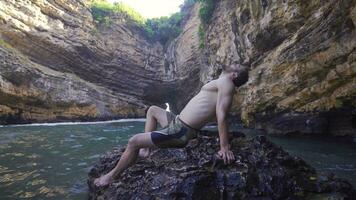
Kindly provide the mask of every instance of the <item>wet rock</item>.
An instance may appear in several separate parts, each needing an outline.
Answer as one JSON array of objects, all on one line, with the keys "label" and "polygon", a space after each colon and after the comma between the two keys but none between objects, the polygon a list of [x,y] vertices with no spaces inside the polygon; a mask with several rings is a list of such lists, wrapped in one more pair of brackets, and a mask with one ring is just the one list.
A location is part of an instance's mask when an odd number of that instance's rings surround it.
[{"label": "wet rock", "polygon": [[265,129],[268,133],[279,134],[301,134],[318,135],[327,134],[337,136],[356,137],[356,129],[354,120],[355,116],[353,113],[352,107],[342,107],[344,108],[334,109],[327,111],[317,112],[311,113],[291,112],[287,112],[275,114],[268,115],[256,114],[256,120],[255,126],[261,129]]},{"label": "wet rock", "polygon": [[107,186],[98,188],[93,185],[93,179],[111,170],[119,159],[123,152],[125,147],[117,148],[109,152],[90,170],[88,182],[90,194],[88,199],[316,199],[320,198],[343,199],[353,199],[355,193],[350,183],[331,174],[319,174],[310,166],[298,157],[290,155],[280,147],[274,144],[261,135],[253,138],[247,138],[241,133],[230,134],[231,148],[235,156],[235,161],[227,165],[217,156],[219,145],[217,133],[204,131],[195,139],[190,141],[185,148],[176,148],[160,149],[156,151],[147,159],[140,159],[133,165],[116,178],[114,182]]}]

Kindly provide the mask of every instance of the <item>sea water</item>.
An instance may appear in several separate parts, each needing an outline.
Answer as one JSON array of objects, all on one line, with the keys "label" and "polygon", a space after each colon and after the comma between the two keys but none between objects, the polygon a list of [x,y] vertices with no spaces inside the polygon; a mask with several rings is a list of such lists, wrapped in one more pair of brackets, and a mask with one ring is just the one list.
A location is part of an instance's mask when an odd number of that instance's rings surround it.
[{"label": "sea water", "polygon": [[118,121],[91,123],[67,123],[45,124],[20,125],[6,126],[0,127],[0,199],[59,199],[87,199],[87,185],[86,181],[89,170],[92,165],[99,160],[100,156],[114,147],[120,145],[125,145],[130,137],[136,133],[144,132],[144,120],[123,120]]}]

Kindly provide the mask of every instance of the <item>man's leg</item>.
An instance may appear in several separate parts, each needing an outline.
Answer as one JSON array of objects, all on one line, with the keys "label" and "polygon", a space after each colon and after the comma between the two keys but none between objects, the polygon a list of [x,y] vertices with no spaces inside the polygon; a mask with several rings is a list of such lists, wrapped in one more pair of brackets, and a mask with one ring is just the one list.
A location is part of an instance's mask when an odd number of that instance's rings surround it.
[{"label": "man's leg", "polygon": [[151,132],[146,132],[148,133],[143,133],[137,134],[135,135],[130,138],[126,148],[121,157],[115,168],[106,174],[94,180],[94,184],[97,186],[104,186],[109,184],[114,178],[120,174],[126,169],[135,163],[136,160],[139,152],[140,147],[141,148],[157,148],[152,141],[151,136]]},{"label": "man's leg", "polygon": [[[146,115],[145,132],[151,132],[157,129],[157,122],[159,123],[161,127],[168,125],[168,121],[165,110],[157,106],[150,106],[150,107],[148,110]],[[141,148],[139,153],[139,157],[143,157],[144,158],[149,156],[151,149],[149,148]]]}]

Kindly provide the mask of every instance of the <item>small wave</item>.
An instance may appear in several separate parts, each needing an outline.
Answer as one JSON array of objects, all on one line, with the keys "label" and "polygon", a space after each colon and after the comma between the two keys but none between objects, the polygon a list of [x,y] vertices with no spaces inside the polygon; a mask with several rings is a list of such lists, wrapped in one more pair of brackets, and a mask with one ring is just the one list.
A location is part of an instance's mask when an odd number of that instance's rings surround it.
[{"label": "small wave", "polygon": [[64,138],[64,140],[62,141],[67,142],[73,142],[77,140],[70,138]]},{"label": "small wave", "polygon": [[122,129],[103,129],[103,132],[115,132],[122,131]]},{"label": "small wave", "polygon": [[0,125],[0,129],[2,127],[14,127],[39,126],[54,126],[69,125],[73,125],[92,124],[102,124],[109,123],[128,122],[145,122],[146,119],[142,118],[134,118],[132,119],[126,119],[112,120],[104,121],[86,122],[68,122],[50,123],[41,123],[23,124],[4,125]]},{"label": "small wave", "polygon": [[87,166],[87,163],[85,162],[80,162],[82,163],[78,163],[77,166]]},{"label": "small wave", "polygon": [[335,167],[337,168],[331,167],[327,168],[323,168],[326,170],[337,171],[356,171],[356,168],[352,169],[343,168],[339,168]]},{"label": "small wave", "polygon": [[338,164],[336,165],[334,166],[336,167],[330,167],[324,168],[327,170],[333,170],[348,171],[356,171],[356,169],[353,164]]},{"label": "small wave", "polygon": [[86,184],[81,182],[81,180],[79,181],[75,181],[77,182],[73,184],[72,187],[69,188],[69,192],[73,194],[79,194],[87,192],[87,186]]},{"label": "small wave", "polygon": [[97,138],[93,138],[89,140],[97,141],[106,140],[108,138],[104,137],[99,137]]},{"label": "small wave", "polygon": [[71,146],[71,148],[79,148],[83,146],[83,145],[78,144],[78,145]]},{"label": "small wave", "polygon": [[103,132],[114,132],[123,131],[127,131],[134,127],[135,126],[122,126],[116,129],[102,129]]},{"label": "small wave", "polygon": [[91,156],[87,157],[90,159],[95,159],[100,157],[100,154],[96,154]]}]

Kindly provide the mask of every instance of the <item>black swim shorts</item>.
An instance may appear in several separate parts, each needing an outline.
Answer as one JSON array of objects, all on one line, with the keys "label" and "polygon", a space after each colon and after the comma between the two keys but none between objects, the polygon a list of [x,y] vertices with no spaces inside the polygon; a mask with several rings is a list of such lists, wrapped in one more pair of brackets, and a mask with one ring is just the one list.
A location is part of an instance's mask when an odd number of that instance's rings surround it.
[{"label": "black swim shorts", "polygon": [[167,114],[168,126],[167,126],[160,130],[151,132],[151,137],[153,142],[157,147],[162,148],[180,148],[185,147],[190,139],[196,138],[199,130],[190,127],[181,120],[180,120],[178,114],[177,116],[170,112],[167,112]]}]

